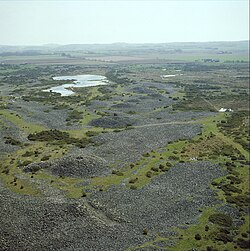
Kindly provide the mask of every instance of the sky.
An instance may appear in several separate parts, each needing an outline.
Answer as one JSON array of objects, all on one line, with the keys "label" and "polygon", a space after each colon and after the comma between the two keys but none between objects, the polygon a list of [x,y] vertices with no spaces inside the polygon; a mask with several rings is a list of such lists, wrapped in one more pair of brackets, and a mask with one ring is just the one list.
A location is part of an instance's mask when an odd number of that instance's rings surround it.
[{"label": "sky", "polygon": [[185,42],[226,41],[249,40],[249,5],[248,0],[164,0],[159,1],[155,0],[140,0],[136,1],[126,0],[120,0],[112,1],[106,0],[100,1],[94,0],[90,1],[84,0],[80,1],[40,0],[32,0],[28,1],[16,0],[0,0],[0,45],[41,45],[50,43],[63,44],[71,44],[114,43],[120,42],[135,43],[152,43]]}]

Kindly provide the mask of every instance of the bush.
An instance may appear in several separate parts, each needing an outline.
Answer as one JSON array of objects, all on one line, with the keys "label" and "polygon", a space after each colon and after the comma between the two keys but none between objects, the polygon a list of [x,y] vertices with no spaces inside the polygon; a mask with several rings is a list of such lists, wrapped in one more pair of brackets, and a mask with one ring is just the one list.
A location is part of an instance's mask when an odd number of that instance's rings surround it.
[{"label": "bush", "polygon": [[128,182],[133,184],[138,181],[138,180],[137,176],[136,178],[133,178],[129,180],[130,181]]},{"label": "bush", "polygon": [[239,238],[238,237],[237,244],[238,246],[243,249],[249,249],[250,245],[250,240],[246,240]]},{"label": "bush", "polygon": [[33,162],[29,160],[25,160],[25,161],[22,162],[22,161],[19,162],[18,167],[21,167],[26,166],[32,163]]},{"label": "bush", "polygon": [[135,185],[131,185],[130,188],[130,189],[135,190],[137,190],[137,187]]},{"label": "bush", "polygon": [[159,167],[159,169],[164,169],[164,165],[162,164],[160,164]]},{"label": "bush", "polygon": [[83,118],[83,117],[82,113],[76,110],[72,110],[74,111],[70,112],[66,120],[67,121],[75,120],[79,120]]},{"label": "bush", "polygon": [[10,137],[5,137],[6,141],[5,139],[5,144],[7,144],[19,146],[22,144],[21,142],[17,140]]},{"label": "bush", "polygon": [[217,214],[213,214],[209,216],[209,221],[215,224],[217,224],[221,226],[230,227],[232,225],[232,221],[231,217],[221,213],[215,213]]},{"label": "bush", "polygon": [[221,232],[219,232],[214,235],[214,239],[220,241],[224,242],[226,244],[228,242],[232,242],[233,240],[233,238],[229,235],[225,233]]},{"label": "bush", "polygon": [[151,170],[155,172],[158,172],[159,170],[159,168],[157,167],[152,167]]},{"label": "bush", "polygon": [[48,155],[45,155],[47,156],[43,156],[41,159],[41,161],[45,161],[50,160],[48,159],[52,156]]},{"label": "bush", "polygon": [[29,157],[33,155],[34,153],[30,151],[26,151],[22,156],[23,157]]},{"label": "bush", "polygon": [[121,171],[117,171],[116,174],[118,176],[123,176],[124,175]]},{"label": "bush", "polygon": [[241,193],[242,191],[243,190],[239,189],[231,184],[228,184],[224,185],[220,188],[226,193],[231,193],[229,192],[237,193]]},{"label": "bush", "polygon": [[89,138],[90,137],[96,136],[100,133],[99,132],[93,131],[87,131],[86,134]]},{"label": "bush", "polygon": [[114,174],[118,176],[123,176],[124,174],[120,171],[116,170],[112,170],[112,174]]},{"label": "bush", "polygon": [[171,167],[172,167],[172,165],[169,161],[168,163],[167,161],[166,166]]},{"label": "bush", "polygon": [[154,175],[153,174],[151,171],[148,171],[146,174],[147,177],[150,178]]},{"label": "bush", "polygon": [[48,141],[63,140],[67,140],[71,137],[69,137],[69,133],[60,131],[56,129],[54,130],[42,131],[37,133],[31,134],[28,135],[28,139],[32,141]]},{"label": "bush", "polygon": [[162,172],[166,172],[170,170],[169,169],[168,167],[163,167],[165,168],[161,169]]},{"label": "bush", "polygon": [[69,133],[60,131],[56,129],[52,130],[50,130],[38,132],[39,133],[30,134],[28,135],[28,139],[32,141],[45,141],[52,142],[58,144],[72,144],[78,147],[83,148],[88,144],[92,142],[91,139],[85,138],[81,138],[81,139],[70,137]]},{"label": "bush", "polygon": [[196,234],[195,237],[196,240],[201,240],[201,235],[200,234]]},{"label": "bush", "polygon": [[241,179],[235,176],[229,175],[231,176],[227,176],[227,180],[228,179],[232,182],[230,183],[236,184],[240,184],[241,183]]},{"label": "bush", "polygon": [[10,170],[7,168],[6,169],[2,171],[2,173],[8,175]]},{"label": "bush", "polygon": [[226,196],[226,201],[229,203],[235,204],[240,207],[245,207],[243,206],[248,207],[250,204],[250,197],[246,195],[240,195],[236,196]]}]

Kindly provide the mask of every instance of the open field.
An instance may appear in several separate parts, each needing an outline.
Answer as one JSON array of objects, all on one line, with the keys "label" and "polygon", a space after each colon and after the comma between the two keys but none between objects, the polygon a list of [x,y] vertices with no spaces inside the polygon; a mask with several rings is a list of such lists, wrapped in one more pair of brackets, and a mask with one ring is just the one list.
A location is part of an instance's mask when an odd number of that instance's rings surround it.
[{"label": "open field", "polygon": [[[248,250],[250,233],[249,224],[249,208],[250,202],[249,177],[249,61],[246,42],[225,43],[137,45],[62,46],[52,49],[42,48],[39,55],[25,55],[10,47],[8,53],[0,48],[0,231],[0,250],[61,250],[66,251],[81,250],[170,250],[183,251]],[[85,74],[106,76],[108,85],[72,88],[74,95],[66,96],[44,90],[71,82],[66,80],[52,80],[54,76],[79,75]],[[204,62],[204,59],[219,59],[219,62]],[[225,107],[225,112],[218,111]]]}]

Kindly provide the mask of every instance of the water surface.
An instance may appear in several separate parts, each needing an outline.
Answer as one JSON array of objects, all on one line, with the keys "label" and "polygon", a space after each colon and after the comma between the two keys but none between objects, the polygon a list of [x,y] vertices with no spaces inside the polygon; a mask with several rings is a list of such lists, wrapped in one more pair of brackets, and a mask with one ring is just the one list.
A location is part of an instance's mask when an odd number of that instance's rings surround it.
[{"label": "water surface", "polygon": [[53,77],[53,80],[73,80],[73,83],[65,84],[53,87],[49,89],[43,90],[46,91],[50,91],[58,93],[62,94],[60,95],[62,96],[68,96],[74,94],[73,88],[78,87],[86,87],[102,85],[106,85],[108,83],[108,79],[107,81],[106,77],[98,75],[77,75],[73,76],[59,76]]}]

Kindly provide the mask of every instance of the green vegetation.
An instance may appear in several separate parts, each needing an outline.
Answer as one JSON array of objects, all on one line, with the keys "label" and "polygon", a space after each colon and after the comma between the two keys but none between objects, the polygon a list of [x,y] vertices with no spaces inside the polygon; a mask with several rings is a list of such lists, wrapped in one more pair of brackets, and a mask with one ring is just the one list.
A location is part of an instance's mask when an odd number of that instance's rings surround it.
[{"label": "green vegetation", "polygon": [[[187,250],[193,248],[200,250],[205,247],[209,250],[221,250],[222,247],[229,250],[234,250],[235,245],[239,248],[247,248],[249,244],[247,240],[242,238],[242,234],[247,237],[244,233],[249,230],[249,217],[244,210],[250,206],[249,185],[249,172],[247,168],[248,164],[246,161],[249,157],[248,153],[238,142],[236,143],[233,138],[224,136],[220,122],[227,118],[231,124],[238,123],[238,116],[230,116],[222,113],[212,117],[208,117],[198,122],[203,124],[203,130],[202,134],[188,141],[175,142],[170,145],[167,152],[170,157],[174,157],[169,153],[171,150],[171,146],[180,158],[185,161],[190,161],[190,158],[206,159],[224,166],[231,173],[225,177],[222,177],[211,183],[215,187],[219,198],[224,201],[239,208],[242,213],[243,224],[239,227],[232,226],[232,218],[228,215],[216,212],[216,208],[211,208],[203,209],[198,223],[184,230],[177,228],[173,229],[178,232],[178,236],[167,238],[158,236],[152,241],[143,244],[140,248],[145,247],[149,247],[160,248],[155,244],[159,241],[167,243],[170,240],[176,243],[171,247],[167,247],[168,250]],[[159,169],[154,167],[146,173],[146,177],[152,178],[155,172]],[[155,152],[151,153],[158,159],[158,164],[161,160]],[[147,160],[151,154],[148,153],[144,156]],[[173,164],[168,161],[166,166],[170,166]],[[137,250],[138,247],[128,250]],[[232,117],[237,121],[232,122]],[[161,150],[161,156],[164,156],[163,152]],[[229,133],[225,131],[226,135]]]},{"label": "green vegetation", "polygon": [[16,146],[20,146],[23,144],[18,140],[14,139],[11,137],[5,137],[6,141],[5,139],[5,144],[16,145]]},{"label": "green vegetation", "polygon": [[208,220],[213,223],[216,224],[221,225],[219,226],[230,227],[232,224],[232,220],[230,216],[220,213],[216,213],[218,214],[213,214],[209,216]]},{"label": "green vegetation", "polygon": [[[200,209],[196,224],[171,228],[178,235],[167,237],[148,229],[140,230],[141,235],[150,240],[139,247],[132,247],[127,250],[135,250],[149,247],[162,250],[237,250],[246,250],[249,245],[249,220],[248,209],[250,205],[249,182],[249,76],[246,56],[231,54],[214,54],[221,62],[203,62],[209,55],[202,52],[191,54],[171,50],[166,54],[160,53],[157,63],[149,63],[151,54],[144,63],[117,64],[101,63],[96,58],[88,66],[83,59],[83,51],[74,52],[81,60],[81,65],[23,65],[13,64],[0,66],[1,95],[0,100],[0,125],[4,135],[2,145],[8,150],[1,155],[0,172],[1,183],[13,192],[33,196],[43,196],[52,191],[61,195],[81,201],[95,193],[105,193],[109,188],[122,185],[132,193],[140,193],[142,188],[161,175],[172,175],[172,169],[175,164],[197,161],[208,161],[221,166],[228,174],[212,181],[211,187],[222,205],[229,205],[235,208],[239,215],[221,212],[219,205]],[[103,144],[97,152],[106,147],[100,134],[114,132],[119,142],[121,133],[128,133],[141,127],[128,122],[126,126],[105,128],[92,126],[91,121],[100,118],[106,119],[125,115],[129,118],[155,120],[151,126],[166,119],[160,114],[165,112],[177,117],[180,110],[185,117],[186,112],[192,111],[194,118],[184,121],[187,125],[198,124],[202,126],[202,133],[191,139],[181,139],[155,149],[140,152],[141,156],[134,162],[130,160],[123,163],[113,160],[109,173],[102,176],[92,176],[88,179],[54,176],[44,169],[34,168],[28,173],[23,171],[30,164],[57,159],[68,153],[90,145],[86,152],[90,152],[101,144]],[[75,88],[75,96],[62,96],[56,93],[42,91],[57,85],[68,83],[68,81],[54,81],[51,76],[65,74],[103,74],[113,83],[102,87]],[[59,113],[63,121],[50,127],[46,116]],[[32,107],[32,103],[40,106],[36,115],[31,108],[25,115],[21,107]],[[140,107],[144,100],[155,101],[149,111]],[[207,117],[195,120],[196,112],[207,112]],[[190,62],[172,63],[166,59],[179,59]],[[233,112],[217,113],[222,108],[231,108]],[[21,60],[25,55],[15,55],[11,60]],[[167,74],[176,75],[170,79],[163,76]],[[50,59],[55,59],[60,56],[46,55]],[[40,113],[46,117],[45,121],[38,117]],[[71,54],[64,54],[63,57],[71,57]]]},{"label": "green vegetation", "polygon": [[7,110],[0,110],[0,118],[1,116],[8,121],[12,122],[15,125],[21,130],[26,131],[24,132],[32,133],[44,130],[45,128],[39,125],[33,124],[34,123],[29,123],[22,118],[17,114],[13,112],[11,112]]},{"label": "green vegetation", "polygon": [[28,135],[28,139],[32,141],[41,141],[52,142],[58,144],[72,144],[81,148],[83,148],[87,145],[92,142],[89,138],[80,138],[82,139],[70,137],[70,134],[66,132],[64,132],[54,129],[55,130],[42,131],[38,133],[30,134]]},{"label": "green vegetation", "polygon": [[83,118],[82,113],[76,110],[73,110],[73,111],[69,113],[69,115],[66,120],[67,121],[71,121],[72,120],[77,121],[82,119]]},{"label": "green vegetation", "polygon": [[222,132],[227,136],[233,138],[235,142],[241,144],[243,148],[247,151],[249,151],[250,149],[250,144],[249,139],[250,141],[249,134],[249,111],[240,111],[235,113],[234,114],[233,112],[231,116],[229,116],[219,124],[220,130]]}]

